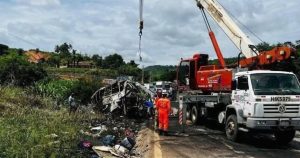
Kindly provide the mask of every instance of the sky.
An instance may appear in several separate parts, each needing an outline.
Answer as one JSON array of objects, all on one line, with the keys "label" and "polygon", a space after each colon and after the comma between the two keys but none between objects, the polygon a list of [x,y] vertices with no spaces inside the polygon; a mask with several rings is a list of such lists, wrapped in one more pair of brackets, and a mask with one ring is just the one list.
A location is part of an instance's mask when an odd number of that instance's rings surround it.
[{"label": "sky", "polygon": [[[0,0],[1,11],[0,16],[1,21],[0,26],[0,43],[5,44],[13,48],[33,49],[38,48],[45,51],[54,51],[54,46],[66,42],[72,44],[73,48],[84,54],[92,55],[97,54],[104,57],[110,54],[115,53],[121,54],[126,61],[134,60],[141,65],[147,66],[152,65],[177,65],[180,59],[191,57],[196,52],[209,54],[211,59],[217,58],[215,54],[206,29],[201,13],[196,5],[195,0],[144,0],[144,27],[142,39],[142,55],[143,61],[139,63],[138,50],[138,40],[139,0]],[[271,43],[290,41],[294,42],[300,39],[300,0],[218,0],[238,21],[254,32],[264,41]],[[210,23],[218,41],[224,57],[236,57],[239,52],[238,50],[213,20],[209,18]],[[259,43],[260,41],[247,31],[241,24],[240,26],[254,43]]]}]

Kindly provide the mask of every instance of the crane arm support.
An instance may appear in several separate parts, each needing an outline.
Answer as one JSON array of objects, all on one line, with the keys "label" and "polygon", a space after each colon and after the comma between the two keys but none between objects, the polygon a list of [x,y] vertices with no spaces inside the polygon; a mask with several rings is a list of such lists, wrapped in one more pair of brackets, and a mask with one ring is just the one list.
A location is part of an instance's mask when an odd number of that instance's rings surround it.
[{"label": "crane arm support", "polygon": [[220,49],[214,34],[211,30],[209,33],[209,35],[213,45],[219,61],[220,65],[222,68],[226,68],[226,64],[223,56]]},{"label": "crane arm support", "polygon": [[221,5],[215,0],[196,0],[198,7],[202,6],[209,14],[214,20],[222,29],[229,38],[234,44],[245,56],[247,58],[255,57],[257,55],[253,51],[249,46],[253,45],[253,43],[247,36],[236,24]]}]

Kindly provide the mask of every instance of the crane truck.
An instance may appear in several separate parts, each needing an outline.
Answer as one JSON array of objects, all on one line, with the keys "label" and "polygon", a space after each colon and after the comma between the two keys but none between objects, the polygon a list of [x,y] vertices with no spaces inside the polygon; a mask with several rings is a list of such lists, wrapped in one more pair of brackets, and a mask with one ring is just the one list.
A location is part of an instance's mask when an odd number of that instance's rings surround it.
[{"label": "crane truck", "polygon": [[[220,123],[225,125],[225,132],[228,139],[236,142],[240,137],[241,132],[247,132],[251,131],[258,132],[269,132],[274,134],[275,138],[278,143],[285,144],[293,140],[296,130],[300,128],[300,85],[296,75],[291,72],[281,71],[274,71],[268,70],[277,64],[288,61],[295,57],[295,50],[287,46],[280,46],[268,51],[258,52],[253,43],[232,19],[222,6],[217,0],[195,0],[202,14],[211,40],[219,61],[219,65],[208,65],[208,54],[195,54],[191,59],[181,59],[177,69],[178,101],[182,106],[185,113],[183,117],[190,120],[194,123],[204,121],[208,118],[214,118]],[[238,61],[234,68],[227,66],[225,62],[217,41],[206,16],[207,11],[212,18],[224,31],[229,38],[239,50]],[[244,55],[243,59],[240,55]]]}]

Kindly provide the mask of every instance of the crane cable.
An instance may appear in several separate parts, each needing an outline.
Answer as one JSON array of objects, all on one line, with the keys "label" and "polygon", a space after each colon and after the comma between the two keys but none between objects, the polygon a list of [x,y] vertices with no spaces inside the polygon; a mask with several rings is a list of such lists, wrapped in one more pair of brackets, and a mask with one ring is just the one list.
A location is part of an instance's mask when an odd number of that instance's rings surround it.
[{"label": "crane cable", "polygon": [[145,0],[140,0],[139,7],[140,16],[139,27],[139,31],[140,29],[139,34],[139,53],[138,51],[139,55],[139,57],[140,63],[142,60],[142,54],[141,56],[142,52],[141,48],[142,40],[142,36],[143,32],[142,34],[143,26],[143,1]]},{"label": "crane cable", "polygon": [[255,37],[261,42],[265,42],[265,41],[261,39],[263,38],[260,37],[253,31],[243,23],[239,20],[237,19],[239,18],[237,18],[227,9],[219,2],[218,2],[230,16],[233,17],[234,20],[236,21],[242,26],[250,33]]},{"label": "crane cable", "polygon": [[208,31],[208,32],[212,31],[210,24],[207,18],[206,14],[202,5],[198,0],[197,5],[201,11],[202,16],[204,20],[206,27]]}]

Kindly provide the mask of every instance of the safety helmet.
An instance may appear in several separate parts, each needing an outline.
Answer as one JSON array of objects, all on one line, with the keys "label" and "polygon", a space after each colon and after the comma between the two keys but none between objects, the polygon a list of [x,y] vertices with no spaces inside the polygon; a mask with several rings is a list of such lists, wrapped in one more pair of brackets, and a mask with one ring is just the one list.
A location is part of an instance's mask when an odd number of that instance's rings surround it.
[{"label": "safety helmet", "polygon": [[163,94],[167,94],[167,90],[163,90],[162,93]]},{"label": "safety helmet", "polygon": [[167,90],[163,90],[162,93],[163,98],[164,97],[168,97],[168,95]]}]

